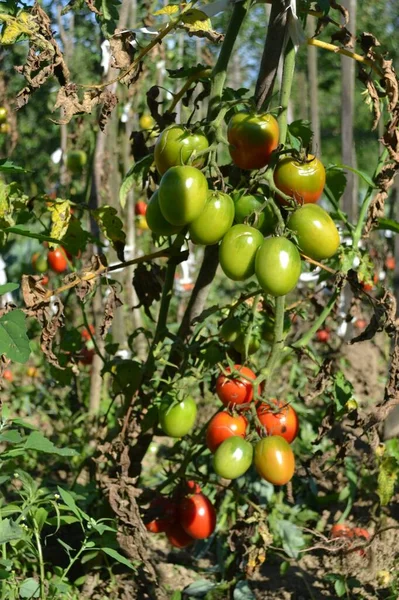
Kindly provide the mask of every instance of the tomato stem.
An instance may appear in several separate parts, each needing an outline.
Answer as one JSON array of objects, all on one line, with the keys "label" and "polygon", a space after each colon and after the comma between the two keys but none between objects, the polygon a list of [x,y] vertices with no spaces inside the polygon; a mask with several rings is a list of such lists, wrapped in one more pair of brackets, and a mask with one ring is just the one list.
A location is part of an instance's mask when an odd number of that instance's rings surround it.
[{"label": "tomato stem", "polygon": [[295,67],[295,63],[296,53],[295,48],[291,40],[287,44],[285,52],[284,63],[283,68],[282,83],[280,91],[280,104],[281,106],[279,114],[277,118],[279,125],[280,134],[279,135],[279,144],[285,144],[287,135],[288,127],[287,122],[289,101],[290,101],[293,78]]}]

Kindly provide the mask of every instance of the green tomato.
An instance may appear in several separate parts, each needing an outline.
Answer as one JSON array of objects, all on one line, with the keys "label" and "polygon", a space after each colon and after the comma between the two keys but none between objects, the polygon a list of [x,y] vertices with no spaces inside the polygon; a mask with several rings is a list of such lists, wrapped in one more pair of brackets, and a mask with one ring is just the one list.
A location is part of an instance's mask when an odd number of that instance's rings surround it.
[{"label": "green tomato", "polygon": [[5,123],[7,119],[7,116],[8,112],[6,108],[2,106],[0,106],[0,123]]},{"label": "green tomato", "polygon": [[87,163],[87,156],[85,152],[81,150],[74,150],[67,153],[66,163],[67,169],[74,173],[80,173],[82,169]]},{"label": "green tomato", "polygon": [[[261,343],[260,335],[260,331],[258,327],[253,327],[250,335],[248,347],[247,352],[249,356],[257,352],[260,347]],[[245,342],[246,332],[242,331],[238,336],[236,340],[232,344],[234,349],[242,355],[246,354],[245,353]]]},{"label": "green tomato", "polygon": [[[209,145],[207,138],[201,133],[192,133],[181,126],[172,126],[163,131],[160,135],[155,146],[154,156],[155,162],[158,172],[162,175],[171,167],[187,164],[192,159],[194,159],[196,152],[200,152],[207,149]],[[196,160],[193,160],[192,164],[197,167],[202,167],[204,163],[204,158],[200,158]]]},{"label": "green tomato", "polygon": [[236,479],[245,473],[251,467],[253,456],[253,448],[251,444],[239,436],[233,436],[224,440],[218,447],[213,458],[213,464],[215,472],[221,477],[228,479]]},{"label": "green tomato", "polygon": [[146,215],[146,219],[148,226],[155,234],[159,235],[170,236],[179,232],[182,227],[172,225],[166,220],[161,211],[159,204],[159,193],[157,189],[152,196],[147,206]]},{"label": "green tomato", "polygon": [[241,320],[237,317],[229,317],[223,324],[220,330],[220,334],[223,340],[227,342],[231,343],[235,342],[238,337],[241,333]]},{"label": "green tomato", "polygon": [[335,254],[340,244],[340,237],[334,222],[328,213],[324,209],[317,205],[313,204],[305,204],[294,212],[289,219],[287,226],[296,234],[300,250],[307,256],[316,260],[321,260],[329,258]]},{"label": "green tomato", "polygon": [[233,197],[235,204],[235,223],[249,223],[255,228],[259,230],[266,236],[272,234],[274,231],[277,223],[277,219],[270,205],[268,205],[258,214],[259,215],[255,223],[255,211],[259,210],[265,200],[262,196],[247,194],[234,193]]},{"label": "green tomato", "polygon": [[235,281],[242,281],[252,276],[255,271],[255,256],[264,239],[260,231],[247,225],[241,224],[236,224],[225,235],[220,246],[219,255],[220,265],[227,277]]},{"label": "green tomato", "polygon": [[220,191],[211,191],[208,196],[207,202],[204,209],[198,217],[190,224],[189,231],[191,239],[195,244],[208,245],[212,245],[218,243],[223,237],[232,225],[234,218],[234,203],[230,196]]},{"label": "green tomato", "polygon": [[188,166],[178,166],[176,167],[171,167],[162,177],[159,188],[159,204],[163,217],[171,224],[177,226],[183,226],[189,224],[197,218],[201,214],[205,207],[208,194],[208,184],[206,178],[199,170],[194,167]]},{"label": "green tomato", "polygon": [[283,237],[274,237],[265,239],[256,256],[255,271],[260,285],[265,292],[273,296],[280,296],[285,295],[291,291],[297,283],[301,272],[301,260],[300,255],[295,245],[287,239]]},{"label": "green tomato", "polygon": [[159,408],[159,423],[165,434],[171,437],[179,438],[187,434],[193,427],[195,423],[197,412],[197,407],[193,398],[189,396],[180,402],[176,399],[166,398],[161,404]]}]

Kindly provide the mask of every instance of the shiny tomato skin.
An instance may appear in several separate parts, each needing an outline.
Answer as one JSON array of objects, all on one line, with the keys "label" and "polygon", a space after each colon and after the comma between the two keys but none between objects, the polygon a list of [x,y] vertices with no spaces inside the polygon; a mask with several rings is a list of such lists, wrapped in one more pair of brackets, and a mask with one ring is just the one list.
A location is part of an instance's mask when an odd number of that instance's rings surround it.
[{"label": "shiny tomato skin", "polygon": [[[286,157],[281,159],[278,163],[274,171],[274,182],[276,186],[280,191],[294,199],[299,204],[305,204],[317,202],[323,191],[326,179],[325,169],[321,161],[312,155],[308,155],[308,159],[305,163],[292,157]],[[287,203],[284,199],[278,198],[282,205]]]},{"label": "shiny tomato skin", "polygon": [[219,255],[220,265],[226,276],[235,281],[242,281],[247,279],[253,275],[255,271],[255,256],[264,239],[262,233],[256,229],[247,225],[241,224],[237,224],[230,228],[222,240],[219,250]]},{"label": "shiny tomato skin", "polygon": [[257,414],[260,421],[265,428],[268,435],[280,436],[290,443],[297,437],[299,430],[299,422],[297,414],[293,407],[286,403],[272,399],[269,403],[262,403],[257,409]]},{"label": "shiny tomato skin", "polygon": [[242,169],[248,170],[264,168],[269,162],[272,152],[277,148],[279,140],[279,129],[277,121],[271,114],[265,114],[259,115],[242,112],[238,112],[232,116],[228,124],[227,135],[229,146],[230,155],[235,165]]},{"label": "shiny tomato skin", "polygon": [[275,485],[279,486],[284,485],[290,481],[295,471],[295,460],[293,452],[288,442],[283,438],[279,436],[269,436],[260,440],[255,446],[254,463],[259,475],[266,480]]},{"label": "shiny tomato skin", "polygon": [[205,207],[208,195],[208,184],[205,176],[199,170],[194,167],[188,166],[179,166],[175,167],[171,167],[162,177],[159,188],[159,204],[162,214],[167,221],[173,225],[178,226],[183,226],[189,224],[197,218],[201,214]]},{"label": "shiny tomato skin", "polygon": [[48,265],[51,269],[57,273],[62,273],[66,271],[68,267],[68,264],[64,250],[60,248],[55,249],[57,250],[49,250],[47,256]]},{"label": "shiny tomato skin", "polygon": [[260,285],[265,292],[276,297],[288,294],[297,285],[301,271],[301,260],[300,255],[295,245],[285,237],[271,237],[264,240],[256,255],[255,266],[255,270],[256,276]]},{"label": "shiny tomato skin", "polygon": [[182,526],[178,523],[173,523],[175,524],[169,526],[166,532],[167,537],[170,543],[175,547],[180,549],[188,546],[194,543],[193,537],[186,533]]},{"label": "shiny tomato skin", "polygon": [[241,333],[242,329],[242,325],[241,320],[237,317],[229,317],[222,325],[220,329],[220,337],[227,342],[231,343],[235,342]]},{"label": "shiny tomato skin", "polygon": [[157,235],[169,236],[173,235],[177,233],[181,230],[181,227],[170,224],[165,218],[162,213],[159,204],[159,193],[157,189],[153,194],[147,206],[146,217],[147,223],[150,230]]},{"label": "shiny tomato skin", "polygon": [[224,440],[217,449],[213,458],[213,466],[217,475],[226,479],[235,479],[243,475],[251,467],[253,456],[253,448],[251,444],[241,437],[237,436],[233,436]]},{"label": "shiny tomato skin", "polygon": [[7,119],[8,112],[6,108],[2,106],[0,106],[0,124],[3,123],[5,123]]},{"label": "shiny tomato skin", "polygon": [[147,210],[147,204],[145,201],[141,200],[139,200],[135,205],[135,214],[138,215],[145,215]]},{"label": "shiny tomato skin", "polygon": [[204,539],[210,536],[214,531],[216,524],[216,512],[214,506],[203,493],[187,496],[182,499],[179,506],[179,521],[186,533],[196,539]]},{"label": "shiny tomato skin", "polygon": [[193,159],[192,166],[202,167],[205,160],[202,156],[195,161],[195,153],[205,150],[209,147],[209,143],[206,137],[201,133],[192,133],[180,125],[169,127],[161,133],[156,143],[154,153],[154,159],[158,172],[162,175],[171,167],[184,165],[188,163]]},{"label": "shiny tomato skin", "polygon": [[193,427],[195,423],[197,414],[197,407],[193,398],[188,396],[181,401],[167,397],[161,404],[159,408],[159,422],[161,427],[165,434],[171,437],[180,438],[187,434]]},{"label": "shiny tomato skin", "polygon": [[178,513],[178,505],[172,499],[162,496],[153,500],[150,505],[149,512],[156,515],[152,520],[145,523],[146,530],[152,533],[159,533],[166,532],[171,525],[177,521]]},{"label": "shiny tomato skin", "polygon": [[330,339],[330,331],[327,329],[321,329],[316,332],[316,339],[318,342],[325,343]]},{"label": "shiny tomato skin", "polygon": [[287,227],[294,232],[298,242],[298,247],[303,254],[315,260],[321,260],[329,258],[336,254],[340,243],[340,237],[336,225],[327,212],[320,206],[313,204],[306,204],[296,210],[288,220]]},{"label": "shiny tomato skin", "polygon": [[270,205],[267,205],[258,215],[257,221],[255,218],[255,211],[259,211],[260,206],[264,205],[265,198],[259,195],[234,193],[233,198],[235,205],[235,222],[241,224],[245,222],[257,229],[266,236],[273,233],[277,223],[277,220]]},{"label": "shiny tomato skin", "polygon": [[218,243],[224,236],[231,227],[234,219],[234,204],[232,198],[228,195],[219,191],[210,191],[204,209],[201,213],[189,226],[189,233],[193,243],[203,245],[212,245]]},{"label": "shiny tomato skin", "polygon": [[[241,377],[229,377],[223,374],[220,374],[216,383],[216,392],[220,400],[225,406],[247,404],[253,399],[253,387],[250,381]],[[239,365],[234,365],[234,369],[238,370],[243,375],[252,380],[256,379],[255,373],[247,367]],[[231,371],[229,366],[226,370],[228,375]]]},{"label": "shiny tomato skin", "polygon": [[245,437],[247,425],[247,419],[242,415],[238,415],[234,416],[226,411],[221,411],[213,417],[208,425],[206,435],[206,444],[210,451],[214,453],[223,441],[233,436]]}]

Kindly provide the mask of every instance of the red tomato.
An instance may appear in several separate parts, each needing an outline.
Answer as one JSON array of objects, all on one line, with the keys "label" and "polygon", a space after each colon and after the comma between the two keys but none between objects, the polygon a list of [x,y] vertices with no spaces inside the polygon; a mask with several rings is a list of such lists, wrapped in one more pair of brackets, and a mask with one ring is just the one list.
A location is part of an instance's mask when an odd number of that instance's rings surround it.
[{"label": "red tomato", "polygon": [[192,480],[190,480],[185,483],[186,493],[200,494],[202,490],[198,483]]},{"label": "red tomato", "polygon": [[66,257],[65,252],[62,248],[58,248],[55,250],[49,250],[47,257],[48,263],[51,269],[57,273],[62,273],[66,271],[68,267],[68,263]]},{"label": "red tomato", "polygon": [[[317,158],[309,154],[306,161],[301,161],[295,158],[289,156],[282,159],[278,162],[274,172],[274,181],[277,188],[285,194],[291,197],[299,204],[315,203],[321,195],[324,188],[326,177],[324,166]],[[287,203],[279,197],[279,201],[283,204]]]},{"label": "red tomato", "polygon": [[255,115],[243,112],[238,112],[232,116],[228,125],[227,136],[230,145],[229,149],[233,162],[239,167],[246,170],[259,169],[265,166],[269,163],[272,152],[277,148],[279,139],[279,128],[277,120],[270,114]]},{"label": "red tomato", "polygon": [[6,369],[3,373],[3,379],[8,380],[6,381],[12,382],[13,380],[13,375],[10,369]]},{"label": "red tomato", "polygon": [[299,421],[295,410],[289,404],[272,399],[270,404],[262,403],[257,409],[257,414],[260,421],[267,431],[268,435],[275,435],[283,437],[289,444],[297,437],[299,429]]},{"label": "red tomato", "polygon": [[[355,538],[360,538],[362,539],[358,541],[364,540],[366,541],[370,539],[370,535],[368,531],[366,529],[354,527],[352,531],[352,536]],[[366,549],[359,549],[357,553],[359,554],[357,555],[362,556],[362,557],[366,555]]]},{"label": "red tomato", "polygon": [[46,275],[44,275],[39,281],[40,284],[44,286],[46,286],[49,282],[49,277]]},{"label": "red tomato", "polygon": [[357,319],[354,324],[354,326],[358,329],[362,330],[363,329],[367,326],[367,321],[364,319]]},{"label": "red tomato", "polygon": [[330,331],[327,329],[321,329],[316,332],[316,337],[317,341],[322,342],[327,342],[330,338]]},{"label": "red tomato", "polygon": [[385,262],[385,266],[387,270],[394,270],[396,265],[396,262],[394,257],[392,256],[390,256],[386,258]]},{"label": "red tomato", "polygon": [[85,346],[81,351],[78,358],[80,363],[84,364],[85,365],[90,365],[92,364],[95,353],[94,349],[89,349]]},{"label": "red tomato", "polygon": [[183,498],[179,507],[179,517],[180,523],[187,534],[196,539],[204,539],[210,536],[214,531],[216,524],[216,512],[214,507],[208,498],[204,494],[200,493]]},{"label": "red tomato", "polygon": [[194,541],[193,537],[186,533],[186,532],[183,528],[179,523],[174,523],[176,524],[171,525],[166,532],[167,537],[169,541],[174,547],[179,548],[183,548],[188,546],[195,542]]},{"label": "red tomato", "polygon": [[138,215],[145,215],[147,210],[147,204],[145,201],[141,200],[139,200],[135,205],[135,214]]},{"label": "red tomato", "polygon": [[[253,385],[247,379],[230,377],[220,373],[216,383],[216,392],[219,398],[225,406],[237,404],[238,405],[245,404],[251,401],[253,397]],[[243,375],[252,380],[256,379],[255,373],[247,367],[239,365],[234,365],[234,369],[238,370]],[[229,366],[226,370],[227,374],[231,372]]]},{"label": "red tomato", "polygon": [[337,538],[352,538],[353,534],[351,529],[349,525],[341,524],[337,523],[332,526],[331,530],[330,537],[334,539]]},{"label": "red tomato", "polygon": [[[91,340],[91,337],[89,331],[84,327],[81,333],[81,336],[83,340],[87,341]],[[89,326],[89,329],[93,336],[95,333],[95,329],[93,325],[91,323]]]},{"label": "red tomato", "polygon": [[159,533],[168,531],[172,524],[176,523],[178,514],[178,508],[176,503],[169,498],[163,496],[153,500],[150,505],[149,512],[150,515],[154,515],[154,519],[144,524],[147,530],[152,533]]},{"label": "red tomato", "polygon": [[244,438],[245,436],[247,424],[247,420],[244,416],[240,415],[235,416],[231,415],[226,411],[222,411],[213,417],[208,426],[206,434],[206,443],[211,452],[215,452],[221,443],[226,439],[233,436],[238,436]]}]

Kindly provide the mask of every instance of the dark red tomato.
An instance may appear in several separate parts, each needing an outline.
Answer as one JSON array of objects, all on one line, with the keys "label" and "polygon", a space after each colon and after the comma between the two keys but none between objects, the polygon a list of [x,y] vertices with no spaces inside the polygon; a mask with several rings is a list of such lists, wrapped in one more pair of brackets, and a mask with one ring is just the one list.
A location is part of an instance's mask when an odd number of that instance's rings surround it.
[{"label": "dark red tomato", "polygon": [[8,380],[6,381],[12,382],[13,380],[13,375],[11,370],[10,369],[6,369],[3,373],[3,379]]},{"label": "dark red tomato", "polygon": [[337,523],[332,526],[330,535],[332,539],[339,538],[352,538],[353,536],[352,530],[349,525],[341,524]]},{"label": "dark red tomato", "polygon": [[139,200],[135,205],[135,214],[138,215],[145,215],[147,210],[147,204],[145,201],[141,200]]},{"label": "dark red tomato", "polygon": [[210,536],[214,531],[216,524],[216,512],[214,506],[207,497],[202,493],[184,497],[180,503],[179,510],[179,521],[186,533],[196,539],[204,539]]},{"label": "dark red tomato", "polygon": [[[216,383],[216,393],[223,404],[228,407],[230,405],[239,405],[249,403],[253,398],[253,387],[251,382],[243,377],[230,376],[228,375],[231,371],[229,367],[226,369],[227,375],[221,374],[219,376]],[[254,372],[247,367],[239,365],[234,365],[234,369],[238,370],[243,375],[251,380],[255,380],[256,376]]]},{"label": "dark red tomato", "polygon": [[85,365],[90,365],[92,364],[95,353],[94,349],[90,349],[86,347],[84,347],[81,351],[79,355],[79,362]]},{"label": "dark red tomato", "polygon": [[206,434],[206,443],[211,452],[215,452],[222,442],[226,439],[233,436],[238,436],[244,438],[245,436],[247,425],[247,420],[244,416],[240,415],[233,416],[226,411],[222,411],[213,417],[208,426]]},{"label": "dark red tomato", "polygon": [[153,500],[150,505],[148,516],[155,517],[145,524],[146,529],[152,533],[157,533],[166,532],[170,527],[173,524],[177,521],[178,515],[178,507],[176,503],[169,498],[163,496]]},{"label": "dark red tomato", "polygon": [[[324,188],[326,178],[324,166],[317,158],[312,155],[308,155],[307,161],[301,161],[292,157],[286,157],[279,161],[274,172],[274,181],[276,186],[280,191],[293,198],[299,204],[315,203],[320,197]],[[283,205],[286,202],[280,198],[279,200]]]},{"label": "dark red tomato", "polygon": [[176,524],[171,525],[166,532],[167,537],[169,541],[174,547],[179,548],[184,548],[194,543],[193,537],[188,534],[179,523],[174,523]]},{"label": "dark red tomato", "polygon": [[[83,340],[87,341],[91,340],[91,336],[89,332],[86,328],[83,328],[82,333],[81,331],[81,336]],[[96,334],[95,333],[95,329],[93,325],[91,323],[89,326],[89,329],[92,335]]]},{"label": "dark red tomato", "polygon": [[58,248],[55,250],[49,250],[47,256],[48,263],[50,268],[57,273],[62,273],[66,271],[68,267],[68,263],[66,257],[65,252],[62,248]]},{"label": "dark red tomato", "polygon": [[325,343],[326,342],[330,339],[330,333],[329,329],[321,329],[316,332],[316,340],[319,342]]},{"label": "dark red tomato", "polygon": [[243,112],[239,112],[232,116],[228,125],[227,136],[230,145],[229,149],[233,162],[239,167],[246,170],[259,169],[265,166],[269,163],[272,152],[277,148],[279,140],[279,129],[277,121],[271,114],[256,115]]},{"label": "dark red tomato", "polygon": [[394,270],[396,265],[396,262],[394,257],[392,256],[390,256],[386,258],[385,262],[385,266],[387,270]]},{"label": "dark red tomato", "polygon": [[268,435],[275,435],[283,437],[289,444],[297,437],[299,429],[299,422],[297,414],[293,407],[286,403],[274,399],[267,403],[261,404],[257,409],[257,414],[260,421],[266,429]]},{"label": "dark red tomato", "polygon": [[290,445],[285,439],[279,436],[269,436],[260,440],[255,446],[254,461],[256,469],[261,477],[273,484],[281,486],[289,482],[294,474],[295,468],[295,458]]}]

